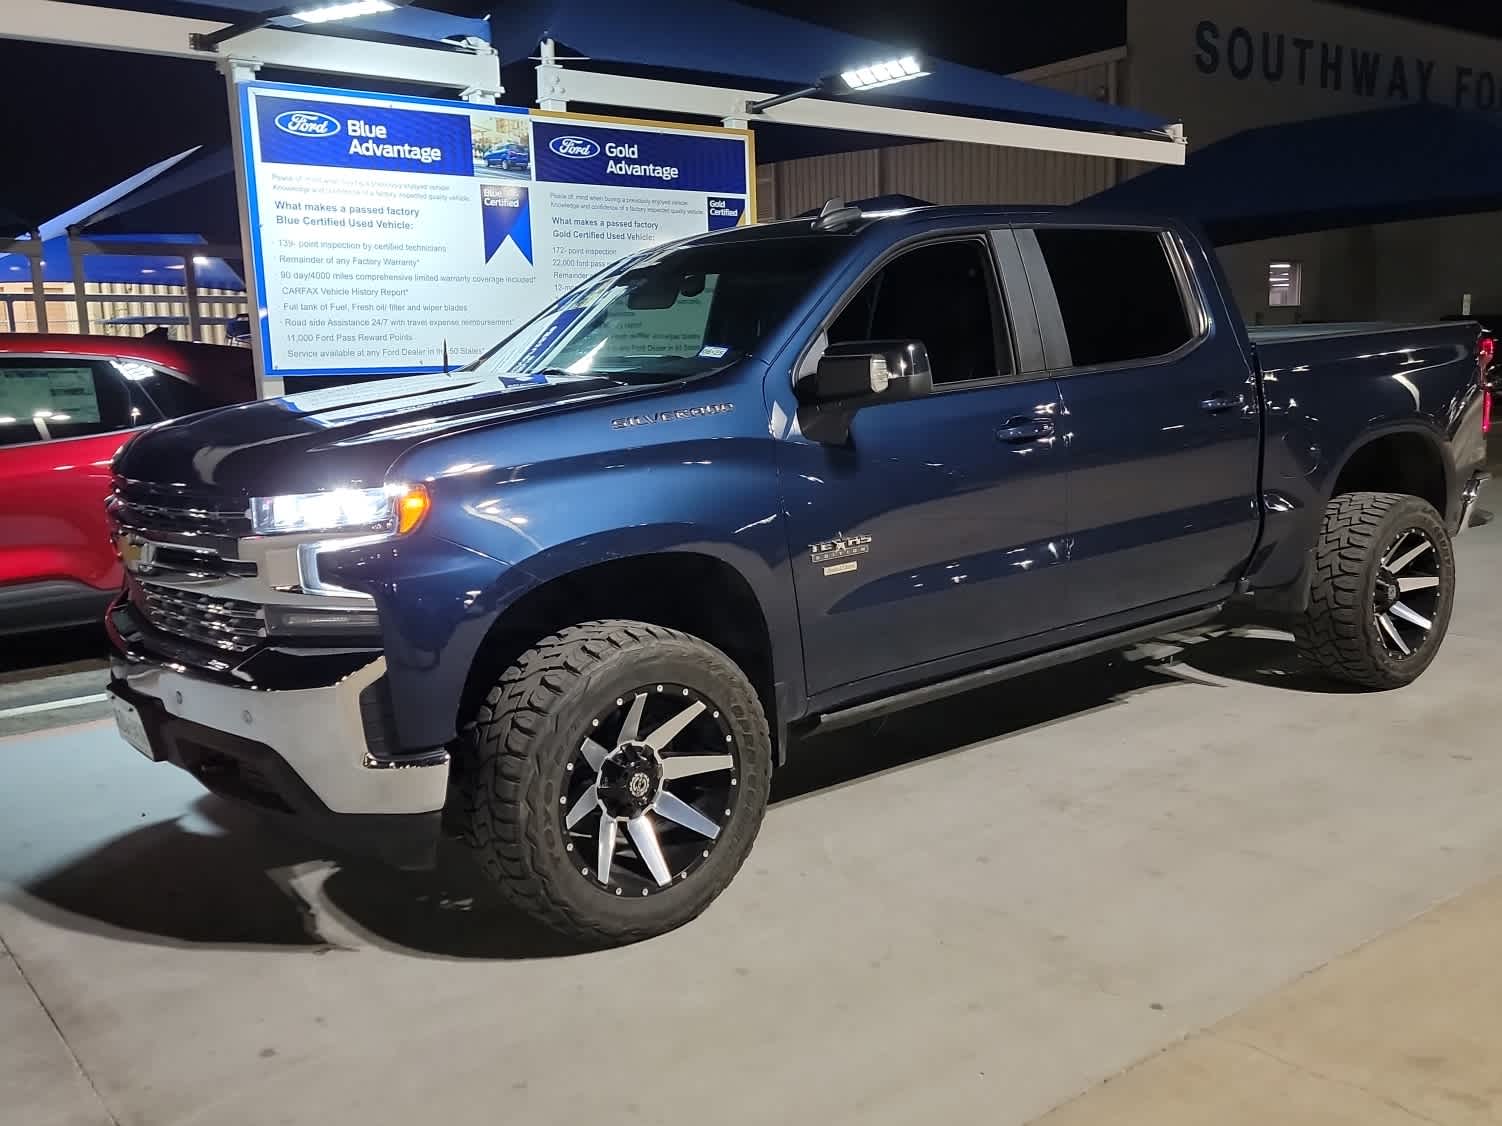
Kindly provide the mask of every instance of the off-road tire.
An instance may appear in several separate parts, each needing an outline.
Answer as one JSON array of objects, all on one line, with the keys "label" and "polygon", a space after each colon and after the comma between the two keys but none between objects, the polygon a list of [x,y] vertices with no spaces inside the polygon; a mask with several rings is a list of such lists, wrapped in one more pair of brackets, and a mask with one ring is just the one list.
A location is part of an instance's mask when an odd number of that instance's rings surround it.
[{"label": "off-road tire", "polygon": [[[1333,679],[1371,689],[1391,689],[1411,683],[1432,664],[1447,630],[1454,602],[1455,562],[1452,542],[1442,519],[1430,504],[1414,495],[1361,492],[1338,496],[1328,504],[1315,549],[1308,610],[1295,621],[1294,633],[1300,655]],[[1384,642],[1373,607],[1383,551],[1408,527],[1424,530],[1434,542],[1440,583],[1438,600],[1427,640],[1408,657],[1395,657]]]},{"label": "off-road tire", "polygon": [[[742,670],[718,649],[690,635],[642,622],[611,620],[578,624],[542,640],[505,671],[462,732],[451,798],[455,826],[506,900],[566,938],[591,946],[627,944],[663,933],[694,919],[727,887],[750,851],[767,805],[772,758],[768,725],[757,694]],[[722,712],[738,748],[737,798],[708,858],[689,876],[645,897],[605,895],[580,873],[580,851],[567,852],[559,816],[560,796],[567,788],[565,767],[591,732],[591,717],[622,693],[657,680],[691,687]]]}]

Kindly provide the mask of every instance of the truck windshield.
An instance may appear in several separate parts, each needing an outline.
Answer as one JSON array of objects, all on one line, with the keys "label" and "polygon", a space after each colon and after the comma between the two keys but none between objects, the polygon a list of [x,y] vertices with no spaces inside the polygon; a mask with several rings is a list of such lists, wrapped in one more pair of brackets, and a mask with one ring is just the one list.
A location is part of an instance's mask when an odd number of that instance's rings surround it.
[{"label": "truck windshield", "polygon": [[626,259],[582,285],[474,363],[471,370],[484,373],[547,372],[619,378],[631,382],[664,382],[717,370],[751,354],[842,252],[841,240],[825,236],[707,244],[651,252]]}]

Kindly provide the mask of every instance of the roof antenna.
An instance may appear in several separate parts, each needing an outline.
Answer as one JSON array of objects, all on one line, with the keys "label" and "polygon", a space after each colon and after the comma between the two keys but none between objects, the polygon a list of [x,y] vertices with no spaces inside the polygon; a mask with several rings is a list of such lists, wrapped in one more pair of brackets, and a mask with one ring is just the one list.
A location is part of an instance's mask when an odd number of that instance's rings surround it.
[{"label": "roof antenna", "polygon": [[863,214],[858,207],[847,205],[841,197],[831,197],[823,206],[818,216],[811,225],[814,231],[836,231],[841,230],[863,218]]},{"label": "roof antenna", "polygon": [[442,357],[442,364],[444,375],[450,374],[450,363],[446,336],[443,340]]}]

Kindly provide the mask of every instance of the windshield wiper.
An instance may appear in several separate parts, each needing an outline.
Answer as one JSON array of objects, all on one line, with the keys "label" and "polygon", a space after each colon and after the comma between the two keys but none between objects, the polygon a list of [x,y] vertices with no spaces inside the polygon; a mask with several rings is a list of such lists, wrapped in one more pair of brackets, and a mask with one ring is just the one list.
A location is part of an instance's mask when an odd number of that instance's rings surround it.
[{"label": "windshield wiper", "polygon": [[624,385],[644,385],[656,383],[669,382],[682,377],[630,371],[593,371],[586,373],[573,372],[562,368],[548,368],[528,374],[556,377],[563,376],[578,379],[599,379]]}]

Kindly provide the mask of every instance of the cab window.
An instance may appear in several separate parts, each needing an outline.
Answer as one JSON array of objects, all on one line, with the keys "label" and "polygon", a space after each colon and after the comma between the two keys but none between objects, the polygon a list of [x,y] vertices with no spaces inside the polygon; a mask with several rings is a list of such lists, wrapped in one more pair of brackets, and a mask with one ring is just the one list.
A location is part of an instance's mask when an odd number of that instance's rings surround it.
[{"label": "cab window", "polygon": [[920,341],[927,347],[935,385],[983,381],[1014,373],[1010,341],[986,243],[965,239],[927,245],[902,253],[867,282],[848,303],[827,331],[829,344],[869,341]]}]

